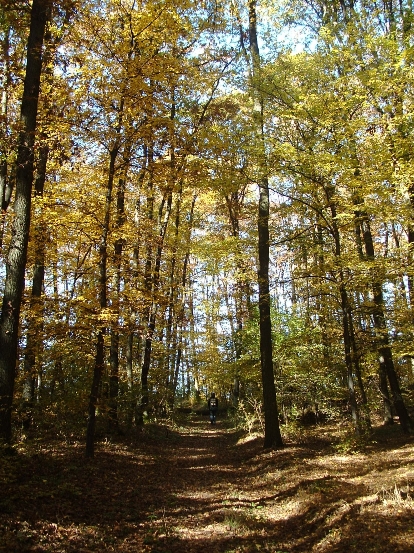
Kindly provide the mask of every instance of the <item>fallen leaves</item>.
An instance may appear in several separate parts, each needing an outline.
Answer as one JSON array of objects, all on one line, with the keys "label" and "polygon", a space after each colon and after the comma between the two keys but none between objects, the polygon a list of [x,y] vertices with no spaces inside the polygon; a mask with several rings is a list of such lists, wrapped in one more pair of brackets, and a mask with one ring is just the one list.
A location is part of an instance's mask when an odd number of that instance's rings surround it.
[{"label": "fallen leaves", "polygon": [[368,451],[357,455],[338,455],[327,439],[321,442],[321,432],[329,433],[329,428],[319,427],[317,440],[310,431],[306,442],[302,434],[300,445],[292,442],[283,450],[275,452],[263,451],[261,438],[237,440],[237,435],[220,425],[211,430],[202,418],[180,429],[151,427],[134,437],[120,438],[119,443],[104,442],[98,445],[94,462],[85,464],[82,448],[62,443],[44,444],[35,452],[27,445],[15,456],[2,459],[0,475],[0,553],[94,553],[101,552],[136,553],[251,553],[259,551],[267,553],[321,553],[360,552],[364,542],[364,553],[406,553],[413,542],[412,517],[414,513],[412,470],[414,459],[413,440],[396,433],[387,442],[370,447]]}]

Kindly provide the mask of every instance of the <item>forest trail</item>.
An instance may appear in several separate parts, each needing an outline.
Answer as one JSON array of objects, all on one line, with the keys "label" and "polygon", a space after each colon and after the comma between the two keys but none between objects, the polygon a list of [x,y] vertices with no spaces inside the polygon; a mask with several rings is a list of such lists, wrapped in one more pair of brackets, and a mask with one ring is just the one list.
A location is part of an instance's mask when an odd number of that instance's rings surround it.
[{"label": "forest trail", "polygon": [[104,441],[97,444],[95,460],[85,461],[81,442],[44,444],[21,447],[18,455],[3,457],[0,470],[0,553],[90,553],[94,552],[145,553],[332,553],[336,552],[381,553],[409,553],[414,551],[414,529],[412,523],[414,511],[414,440],[402,435],[398,428],[388,430],[360,453],[347,453],[332,446],[333,428],[304,431],[279,451],[263,451],[261,437],[242,437],[222,421],[211,427],[206,417],[198,417],[173,428],[150,423],[134,436],[124,437],[116,442]]}]

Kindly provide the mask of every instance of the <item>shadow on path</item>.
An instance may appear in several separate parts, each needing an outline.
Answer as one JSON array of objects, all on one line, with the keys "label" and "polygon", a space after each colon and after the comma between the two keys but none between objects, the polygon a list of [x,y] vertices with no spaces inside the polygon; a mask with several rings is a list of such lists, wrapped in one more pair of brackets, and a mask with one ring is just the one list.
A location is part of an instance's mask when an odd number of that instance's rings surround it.
[{"label": "shadow on path", "polygon": [[292,444],[281,451],[263,451],[261,438],[238,441],[238,434],[230,430],[220,421],[212,427],[205,418],[191,421],[177,430],[149,425],[133,437],[125,437],[119,443],[98,443],[95,460],[86,462],[83,456],[83,445],[58,443],[39,447],[35,453],[22,453],[2,464],[0,507],[0,549],[2,553],[26,552],[83,553],[103,551],[114,552],[188,553],[195,552],[224,553],[277,552],[332,553],[336,552],[393,553],[410,552],[406,545],[414,542],[412,526],[413,502],[408,500],[386,504],[375,486],[383,485],[385,474],[394,482],[414,460],[413,441],[396,444],[387,452],[383,445],[379,457],[374,450],[368,455],[341,456],[321,442],[305,445]]}]

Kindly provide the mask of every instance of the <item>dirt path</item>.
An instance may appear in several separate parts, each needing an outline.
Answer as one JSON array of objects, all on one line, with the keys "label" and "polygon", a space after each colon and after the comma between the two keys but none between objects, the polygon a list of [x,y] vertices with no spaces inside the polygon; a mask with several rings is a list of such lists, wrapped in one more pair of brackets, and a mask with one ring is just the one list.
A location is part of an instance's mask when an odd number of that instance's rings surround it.
[{"label": "dirt path", "polygon": [[273,553],[332,553],[336,552],[381,553],[414,553],[414,529],[412,523],[414,508],[414,443],[395,430],[382,441],[381,437],[361,454],[345,454],[330,446],[332,432],[306,435],[281,451],[262,451],[262,439],[237,440],[236,432],[228,430],[222,422],[212,427],[203,418],[174,429],[149,424],[136,438],[125,438],[115,443],[105,442],[98,444],[94,462],[85,462],[82,444],[77,443],[21,448],[18,455],[1,459],[0,472],[0,552],[5,553],[31,552],[78,553],[107,552],[132,553],[251,553],[259,551]]}]

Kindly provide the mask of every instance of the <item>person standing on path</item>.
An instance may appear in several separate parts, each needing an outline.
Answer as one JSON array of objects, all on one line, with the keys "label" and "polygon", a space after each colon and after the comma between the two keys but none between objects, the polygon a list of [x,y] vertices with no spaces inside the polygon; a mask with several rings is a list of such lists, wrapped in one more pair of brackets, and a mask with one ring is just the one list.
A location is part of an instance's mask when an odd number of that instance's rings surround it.
[{"label": "person standing on path", "polygon": [[218,400],[215,396],[215,393],[211,393],[211,396],[208,401],[208,406],[210,414],[210,420],[211,424],[216,424],[216,416],[218,408]]}]

